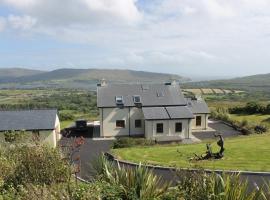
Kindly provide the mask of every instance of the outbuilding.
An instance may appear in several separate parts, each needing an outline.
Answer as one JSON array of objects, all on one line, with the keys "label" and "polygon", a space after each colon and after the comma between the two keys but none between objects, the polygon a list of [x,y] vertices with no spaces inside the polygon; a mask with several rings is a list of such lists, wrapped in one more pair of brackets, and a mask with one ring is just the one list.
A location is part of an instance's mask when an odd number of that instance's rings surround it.
[{"label": "outbuilding", "polygon": [[56,109],[50,109],[46,110],[26,110],[4,111],[0,111],[0,141],[6,140],[4,132],[19,132],[23,131],[30,136],[37,139],[42,143],[45,143],[53,147],[57,147],[57,141],[61,139],[60,128],[60,124],[58,116],[58,113]]}]

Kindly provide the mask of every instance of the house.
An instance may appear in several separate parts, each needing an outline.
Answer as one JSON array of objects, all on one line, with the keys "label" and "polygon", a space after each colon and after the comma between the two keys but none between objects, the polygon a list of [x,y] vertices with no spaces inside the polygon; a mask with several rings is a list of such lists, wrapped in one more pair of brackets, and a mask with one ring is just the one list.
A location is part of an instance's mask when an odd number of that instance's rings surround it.
[{"label": "house", "polygon": [[33,137],[44,143],[48,144],[53,147],[56,147],[57,141],[61,138],[60,129],[60,124],[59,119],[57,114],[57,110],[17,110],[15,111],[0,111],[0,141],[5,140],[4,132],[19,131],[24,131]]},{"label": "house", "polygon": [[174,81],[170,83],[162,84],[107,84],[104,79],[98,86],[97,91],[97,106],[100,112],[100,136],[103,137],[130,136],[143,136],[150,139],[154,139],[160,141],[180,140],[192,138],[192,129],[207,129],[208,108],[203,100],[189,100],[184,97],[180,88],[179,84]]}]

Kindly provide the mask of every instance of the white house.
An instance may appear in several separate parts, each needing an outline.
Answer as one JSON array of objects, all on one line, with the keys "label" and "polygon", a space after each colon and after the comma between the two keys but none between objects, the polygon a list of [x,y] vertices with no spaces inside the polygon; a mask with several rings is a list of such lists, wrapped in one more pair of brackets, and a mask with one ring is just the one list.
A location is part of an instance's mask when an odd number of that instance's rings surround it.
[{"label": "white house", "polygon": [[23,131],[30,136],[34,138],[39,140],[40,142],[48,144],[53,147],[57,147],[57,141],[61,139],[60,128],[60,124],[59,119],[57,114],[57,110],[17,110],[15,111],[0,111],[0,141],[5,140],[5,132],[18,131]]},{"label": "white house", "polygon": [[[128,136],[143,136],[150,139],[154,139],[160,141],[181,140],[190,138],[192,135],[192,129],[207,129],[207,120],[209,111],[207,106],[203,100],[196,100],[186,99],[183,95],[179,85],[175,82],[163,84],[107,84],[104,80],[98,85],[97,92],[97,103],[100,113],[100,136],[103,137]],[[202,105],[206,106],[202,110]]]}]

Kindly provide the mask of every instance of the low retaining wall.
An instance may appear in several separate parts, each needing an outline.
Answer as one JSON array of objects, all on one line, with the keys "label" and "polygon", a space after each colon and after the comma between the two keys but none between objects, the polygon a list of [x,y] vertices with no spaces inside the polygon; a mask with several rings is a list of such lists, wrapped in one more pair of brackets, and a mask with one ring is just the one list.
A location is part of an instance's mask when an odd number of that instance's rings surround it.
[{"label": "low retaining wall", "polygon": [[[270,183],[270,172],[262,172],[244,171],[224,170],[215,170],[205,169],[203,170],[207,173],[211,173],[216,172],[214,173],[222,174],[224,173],[229,175],[233,175],[240,174],[240,178],[243,180],[247,180],[249,185],[249,189],[254,189],[255,186],[262,186],[266,183]],[[197,172],[201,170],[199,169],[178,168],[171,167],[167,167],[151,165],[142,165],[144,166],[154,171],[152,172],[162,177],[164,181],[171,181],[174,185],[177,181],[177,176],[175,172],[178,170],[185,171],[192,171]],[[108,160],[114,161],[119,163],[121,166],[134,168],[140,166],[138,165],[140,164],[127,161],[117,159],[111,154],[107,152],[104,155],[106,156]]]}]

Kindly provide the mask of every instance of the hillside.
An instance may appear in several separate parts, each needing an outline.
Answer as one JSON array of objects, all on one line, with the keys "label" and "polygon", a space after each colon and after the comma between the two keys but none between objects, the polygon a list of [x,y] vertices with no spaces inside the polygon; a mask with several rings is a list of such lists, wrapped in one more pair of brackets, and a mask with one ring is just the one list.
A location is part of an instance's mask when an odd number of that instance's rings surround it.
[{"label": "hillside", "polygon": [[242,77],[224,80],[200,81],[202,82],[193,82],[185,84],[185,87],[192,87],[211,88],[220,88],[227,89],[225,88],[233,89],[237,89],[253,91],[255,90],[260,91],[265,91],[270,92],[270,74],[261,74],[257,75]]},{"label": "hillside", "polygon": [[44,72],[44,71],[28,69],[18,68],[0,68],[0,80],[6,79],[7,80],[12,78],[16,78],[24,76],[36,75]]},{"label": "hillside", "polygon": [[171,79],[176,79],[182,82],[188,81],[189,79],[176,75],[170,74],[157,73],[149,72],[128,70],[110,69],[59,69],[51,71],[45,72],[36,72],[29,70],[29,73],[27,75],[27,69],[23,75],[19,69],[17,75],[14,68],[13,77],[9,76],[0,76],[0,88],[25,88],[48,87],[54,87],[75,88],[79,88],[94,89],[99,80],[105,78],[109,82],[116,83],[129,82],[127,83],[148,82],[153,82],[151,83],[160,82],[158,83],[167,81]]}]

